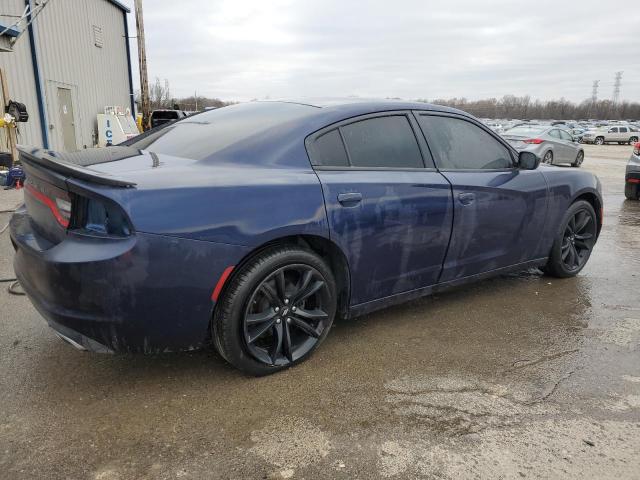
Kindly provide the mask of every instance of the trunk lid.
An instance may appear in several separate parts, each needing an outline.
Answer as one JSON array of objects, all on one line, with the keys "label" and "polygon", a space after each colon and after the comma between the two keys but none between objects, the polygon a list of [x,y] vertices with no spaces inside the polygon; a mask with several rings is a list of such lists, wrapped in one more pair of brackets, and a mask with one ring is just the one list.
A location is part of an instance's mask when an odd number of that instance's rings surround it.
[{"label": "trunk lid", "polygon": [[138,156],[137,150],[131,149],[127,152],[117,149],[95,149],[69,153],[62,153],[38,149],[20,147],[20,159],[26,174],[24,189],[25,207],[33,228],[42,237],[53,244],[58,244],[65,238],[67,230],[73,224],[73,214],[77,196],[70,188],[68,180],[72,178],[79,179],[94,184],[119,188],[129,188],[136,185],[132,182],[120,179],[105,173],[91,170],[91,166],[117,161],[126,158],[125,154],[131,155],[131,150]]}]

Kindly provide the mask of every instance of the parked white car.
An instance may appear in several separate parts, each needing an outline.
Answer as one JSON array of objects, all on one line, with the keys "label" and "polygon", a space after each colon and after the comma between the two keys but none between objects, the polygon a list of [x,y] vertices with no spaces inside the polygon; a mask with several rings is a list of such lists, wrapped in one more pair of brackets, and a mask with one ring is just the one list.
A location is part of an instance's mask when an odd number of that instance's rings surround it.
[{"label": "parked white car", "polygon": [[640,134],[639,129],[633,126],[625,125],[618,125],[592,130],[585,132],[582,138],[582,143],[593,143],[597,145],[602,145],[606,143],[632,144],[638,142]]}]

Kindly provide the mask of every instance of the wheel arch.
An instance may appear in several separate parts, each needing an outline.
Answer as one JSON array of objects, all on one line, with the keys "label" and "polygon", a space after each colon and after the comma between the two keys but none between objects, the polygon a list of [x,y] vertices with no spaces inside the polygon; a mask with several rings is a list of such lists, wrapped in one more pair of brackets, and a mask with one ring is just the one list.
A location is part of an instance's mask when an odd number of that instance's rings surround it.
[{"label": "wheel arch", "polygon": [[[338,302],[337,315],[341,318],[347,318],[349,314],[351,283],[351,277],[349,265],[346,256],[337,244],[325,237],[317,235],[301,234],[281,237],[271,240],[253,249],[240,260],[234,267],[233,271],[225,281],[219,296],[224,296],[227,287],[242,268],[264,250],[279,246],[294,246],[314,252],[327,262],[334,275],[338,292]],[[211,316],[212,322],[215,315],[216,301]]]},{"label": "wheel arch", "polygon": [[581,193],[575,197],[571,203],[572,204],[578,201],[584,200],[591,204],[595,211],[598,223],[598,234],[599,236],[603,223],[603,206],[601,201],[599,197],[593,192],[587,191]]}]

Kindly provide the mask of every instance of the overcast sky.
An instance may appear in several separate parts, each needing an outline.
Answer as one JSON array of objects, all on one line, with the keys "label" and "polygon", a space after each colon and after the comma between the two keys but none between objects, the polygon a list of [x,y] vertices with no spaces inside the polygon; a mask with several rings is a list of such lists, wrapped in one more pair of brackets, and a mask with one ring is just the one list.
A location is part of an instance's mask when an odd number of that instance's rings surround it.
[{"label": "overcast sky", "polygon": [[[600,79],[599,98],[612,98],[614,71],[624,71],[621,98],[640,102],[640,7],[637,0],[583,1],[399,0],[367,1],[347,0],[143,0],[149,78],[169,79],[173,96],[202,95],[229,100],[263,98],[331,96],[398,97],[407,99],[464,97],[475,99],[513,94],[545,99],[564,97],[577,102],[591,96],[592,80]],[[137,84],[137,47],[134,39],[131,43]],[[136,35],[133,8],[129,19],[132,35]],[[122,0],[132,8],[133,0]]]}]

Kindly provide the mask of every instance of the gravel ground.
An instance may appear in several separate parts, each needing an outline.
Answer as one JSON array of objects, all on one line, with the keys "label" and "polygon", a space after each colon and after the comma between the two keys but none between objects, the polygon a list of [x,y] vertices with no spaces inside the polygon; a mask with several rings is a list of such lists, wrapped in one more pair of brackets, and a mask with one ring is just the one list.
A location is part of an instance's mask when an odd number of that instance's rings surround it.
[{"label": "gravel ground", "polygon": [[[534,271],[500,277],[337,324],[322,347],[309,361],[291,370],[264,379],[247,378],[226,365],[212,351],[152,356],[110,356],[78,352],[56,338],[25,297],[11,296],[0,290],[0,479],[83,479],[354,478],[639,478],[640,466],[640,254],[640,203],[623,201],[623,174],[630,146],[587,146],[584,167],[602,178],[605,198],[605,227],[588,265],[578,277],[564,280],[552,279]],[[12,275],[10,242],[5,232],[0,238],[0,276]],[[0,191],[0,210],[17,205],[21,192]],[[0,213],[0,229],[9,217]]]}]

